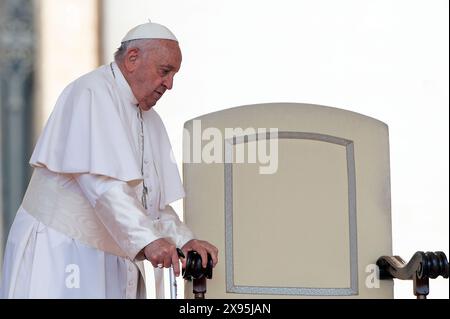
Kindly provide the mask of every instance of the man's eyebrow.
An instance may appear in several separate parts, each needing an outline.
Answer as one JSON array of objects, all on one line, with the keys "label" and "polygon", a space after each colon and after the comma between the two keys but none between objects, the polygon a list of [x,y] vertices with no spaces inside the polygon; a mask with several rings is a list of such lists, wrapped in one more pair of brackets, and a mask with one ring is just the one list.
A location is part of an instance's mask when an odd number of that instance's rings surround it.
[{"label": "man's eyebrow", "polygon": [[174,66],[173,66],[169,64],[162,64],[164,65],[160,65],[160,67],[165,68],[172,69],[170,70],[174,69]]}]

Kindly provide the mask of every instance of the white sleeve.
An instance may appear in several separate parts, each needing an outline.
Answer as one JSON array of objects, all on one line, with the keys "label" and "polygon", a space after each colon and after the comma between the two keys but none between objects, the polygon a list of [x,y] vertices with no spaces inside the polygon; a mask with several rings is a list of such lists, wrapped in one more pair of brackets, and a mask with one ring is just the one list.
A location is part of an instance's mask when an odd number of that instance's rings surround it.
[{"label": "white sleeve", "polygon": [[158,226],[146,213],[140,202],[137,198],[133,188],[125,182],[103,176],[87,174],[78,174],[75,178],[83,192],[93,206],[97,216],[117,243],[131,260],[138,259],[143,259],[143,255],[139,254],[145,246],[157,239],[163,238]]},{"label": "white sleeve", "polygon": [[110,188],[125,182],[101,175],[85,174],[74,174],[75,179],[79,185],[83,193],[86,197],[92,206],[95,207],[98,198],[104,193],[110,189]]},{"label": "white sleeve", "polygon": [[193,232],[189,229],[187,225],[181,221],[176,213],[170,205],[167,205],[165,209],[161,212],[159,221],[160,223],[160,230],[164,235],[164,237],[168,237],[172,239],[176,246],[180,248],[184,246],[187,242],[195,238]]}]

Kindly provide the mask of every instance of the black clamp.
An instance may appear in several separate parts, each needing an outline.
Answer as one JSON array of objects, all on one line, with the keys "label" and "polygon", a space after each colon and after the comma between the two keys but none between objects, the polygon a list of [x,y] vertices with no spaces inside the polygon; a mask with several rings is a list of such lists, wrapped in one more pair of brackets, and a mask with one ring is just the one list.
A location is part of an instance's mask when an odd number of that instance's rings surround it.
[{"label": "black clamp", "polygon": [[426,299],[426,297],[429,293],[429,278],[434,279],[440,276],[447,279],[449,276],[449,267],[447,258],[444,252],[439,251],[435,252],[427,252],[417,251],[407,264],[400,256],[382,256],[376,261],[380,271],[380,279],[390,279],[395,278],[403,280],[413,280],[414,295],[416,295],[418,299]]}]

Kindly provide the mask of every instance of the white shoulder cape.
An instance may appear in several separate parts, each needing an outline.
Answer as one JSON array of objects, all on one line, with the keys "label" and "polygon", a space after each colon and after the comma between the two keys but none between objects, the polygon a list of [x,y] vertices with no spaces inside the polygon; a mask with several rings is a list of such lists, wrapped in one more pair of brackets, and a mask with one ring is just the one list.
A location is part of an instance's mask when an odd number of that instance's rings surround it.
[{"label": "white shoulder cape", "polygon": [[[37,167],[45,167],[53,172],[62,173],[87,173],[107,176],[126,182],[139,181],[143,179],[140,169],[140,154],[138,150],[130,128],[127,124],[126,114],[131,105],[124,103],[123,88],[119,89],[120,84],[113,78],[108,65],[99,68],[79,78],[67,86],[58,99],[54,109],[38,141],[30,160],[31,165]],[[152,109],[143,113],[144,123],[150,135],[152,147],[152,153],[161,189],[161,209],[171,202],[184,196],[184,192],[177,166],[173,159],[171,145],[165,127],[157,113]]]}]

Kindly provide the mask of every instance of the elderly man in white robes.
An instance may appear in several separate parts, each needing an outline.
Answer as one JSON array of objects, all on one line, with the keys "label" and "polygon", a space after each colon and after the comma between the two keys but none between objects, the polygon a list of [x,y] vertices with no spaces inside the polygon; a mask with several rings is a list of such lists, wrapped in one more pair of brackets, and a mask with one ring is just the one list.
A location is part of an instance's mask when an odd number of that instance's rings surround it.
[{"label": "elderly man in white robes", "polygon": [[[217,248],[208,242],[196,239],[191,231],[180,220],[169,204],[185,195],[177,167],[171,156],[171,147],[164,125],[153,107],[165,92],[172,88],[174,76],[179,70],[182,57],[177,39],[171,31],[162,25],[150,22],[131,29],[123,39],[112,63],[103,66],[77,79],[64,89],[38,141],[30,161],[34,171],[28,188],[10,231],[5,251],[3,273],[0,293],[2,298],[145,298],[143,259],[148,259],[155,268],[156,283],[161,279],[164,267],[172,267],[176,276],[180,275],[180,261],[176,248],[181,248],[185,255],[193,249],[200,254],[205,268],[208,253],[212,255],[213,264],[217,264]],[[157,289],[157,296],[161,297],[161,291]],[[183,267],[186,260],[180,259]]]}]

